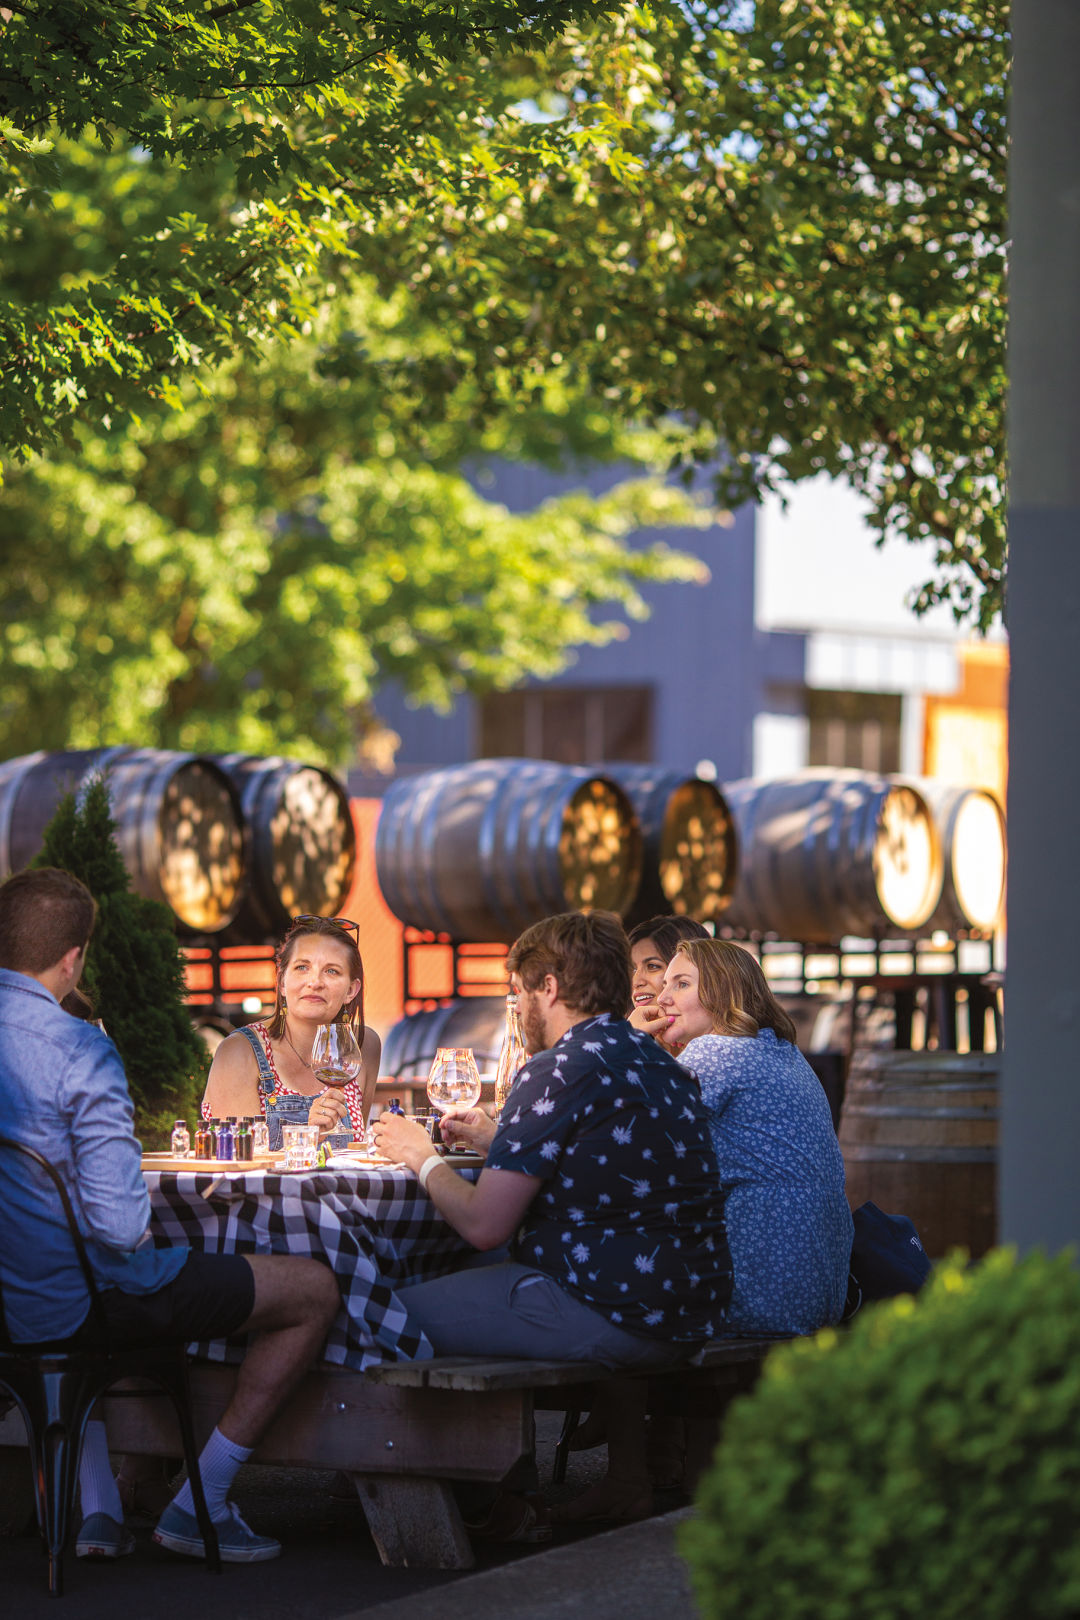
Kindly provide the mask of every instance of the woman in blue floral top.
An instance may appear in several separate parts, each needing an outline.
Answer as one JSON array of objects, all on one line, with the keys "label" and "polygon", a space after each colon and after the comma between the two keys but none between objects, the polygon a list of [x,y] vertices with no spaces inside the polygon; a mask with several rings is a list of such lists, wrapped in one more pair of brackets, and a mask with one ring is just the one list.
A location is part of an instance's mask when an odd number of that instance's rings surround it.
[{"label": "woman in blue floral top", "polygon": [[670,961],[658,1002],[667,1023],[659,1038],[699,1080],[726,1196],[725,1220],[734,1269],[734,1287],[724,1332],[736,1334],[806,1334],[840,1319],[845,1303],[853,1225],[844,1190],[844,1167],[824,1090],[796,1045],[794,1025],[773,996],[759,965],[749,952],[728,941],[686,940]]}]

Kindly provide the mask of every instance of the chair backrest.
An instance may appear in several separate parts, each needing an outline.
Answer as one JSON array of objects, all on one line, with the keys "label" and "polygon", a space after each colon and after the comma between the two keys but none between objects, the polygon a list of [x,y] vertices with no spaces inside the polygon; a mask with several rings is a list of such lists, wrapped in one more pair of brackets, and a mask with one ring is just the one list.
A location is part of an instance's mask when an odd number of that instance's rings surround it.
[{"label": "chair backrest", "polygon": [[[91,1315],[102,1341],[107,1338],[107,1326],[98,1291],[83,1238],[79,1229],[68,1192],[57,1170],[44,1156],[32,1147],[5,1136],[0,1136],[0,1151],[10,1151],[32,1161],[50,1180],[61,1204],[74,1250],[90,1296]],[[0,1274],[0,1344],[6,1348],[19,1349],[19,1345],[11,1340],[8,1333],[2,1293],[2,1274]]]}]

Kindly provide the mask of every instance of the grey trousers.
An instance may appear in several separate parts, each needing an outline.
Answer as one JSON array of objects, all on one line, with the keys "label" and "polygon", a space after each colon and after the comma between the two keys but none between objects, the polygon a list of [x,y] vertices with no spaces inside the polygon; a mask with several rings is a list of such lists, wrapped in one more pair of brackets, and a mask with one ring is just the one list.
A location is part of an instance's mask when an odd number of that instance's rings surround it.
[{"label": "grey trousers", "polygon": [[398,1299],[431,1342],[436,1354],[470,1354],[596,1362],[611,1370],[637,1371],[661,1366],[673,1360],[673,1346],[622,1330],[595,1310],[572,1297],[543,1272],[510,1260],[479,1265],[430,1281],[396,1289]]}]

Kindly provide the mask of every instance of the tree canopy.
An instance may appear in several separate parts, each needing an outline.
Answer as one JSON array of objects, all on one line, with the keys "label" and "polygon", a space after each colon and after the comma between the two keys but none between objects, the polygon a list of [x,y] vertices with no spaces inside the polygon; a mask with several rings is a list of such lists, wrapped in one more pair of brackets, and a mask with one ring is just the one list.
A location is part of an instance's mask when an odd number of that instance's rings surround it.
[{"label": "tree canopy", "polygon": [[724,506],[822,472],[843,477],[869,498],[876,533],[928,544],[928,577],[915,607],[944,601],[985,628],[1001,610],[1005,558],[1004,503],[1007,7],[1003,0],[898,0],[856,7],[827,0],[655,0],[573,31],[519,70],[518,92],[541,117],[587,130],[591,114],[610,116],[623,161],[585,153],[587,176],[546,169],[523,190],[494,187],[467,209],[436,195],[403,226],[388,216],[378,227],[426,304],[461,322],[482,376],[513,375],[567,355],[584,386],[613,409],[667,429],[675,463],[722,456],[715,489]]},{"label": "tree canopy", "polygon": [[[319,0],[227,0],[215,5],[177,0],[21,0],[0,8],[0,226],[7,248],[0,285],[0,442],[18,454],[48,446],[71,420],[108,422],[152,395],[172,396],[180,369],[236,354],[291,316],[311,313],[310,273],[329,255],[352,255],[376,218],[413,209],[420,190],[464,198],[493,165],[516,166],[515,138],[539,160],[553,145],[543,132],[492,138],[493,118],[502,107],[500,64],[510,51],[532,50],[603,9],[598,0],[381,0],[377,8]],[[89,136],[122,160],[112,171],[129,207],[102,241],[79,197],[87,159],[69,146]],[[70,254],[63,275],[37,283],[26,270],[65,221],[91,246],[88,260]],[[145,186],[158,197],[160,217],[152,220],[139,194]],[[469,99],[479,70],[485,77],[485,99]]]},{"label": "tree canopy", "polygon": [[[159,407],[109,433],[75,428],[72,449],[12,471],[0,508],[0,749],[7,753],[120,739],[193,750],[299,751],[340,764],[383,742],[371,705],[379,684],[396,678],[415,699],[443,707],[462,689],[509,686],[527,674],[554,674],[574,644],[604,642],[645,611],[638,587],[644,580],[707,578],[701,562],[662,545],[625,544],[632,532],[656,523],[700,526],[716,517],[677,488],[651,478],[628,479],[600,499],[573,492],[518,516],[482,495],[484,458],[552,460],[570,443],[592,458],[646,461],[657,452],[651,437],[614,428],[603,412],[562,389],[554,367],[535,398],[478,426],[471,370],[439,329],[423,325],[405,294],[386,304],[369,289],[332,298],[305,333],[270,345],[261,365],[236,360],[182,386],[179,408]],[[442,382],[439,409],[429,414],[426,398],[436,376]]]}]

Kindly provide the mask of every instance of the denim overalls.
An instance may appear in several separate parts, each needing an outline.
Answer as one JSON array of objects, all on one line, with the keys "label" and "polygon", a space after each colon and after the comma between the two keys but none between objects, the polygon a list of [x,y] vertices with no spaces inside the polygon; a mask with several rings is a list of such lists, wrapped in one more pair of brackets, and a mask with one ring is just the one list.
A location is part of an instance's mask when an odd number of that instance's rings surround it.
[{"label": "denim overalls", "polygon": [[[275,1076],[268,1060],[262,1037],[255,1026],[244,1026],[240,1031],[250,1043],[257,1062],[260,1094],[269,1137],[269,1152],[276,1153],[283,1151],[282,1125],[287,1124],[306,1124],[313,1098],[295,1093],[276,1094]],[[339,1149],[354,1139],[351,1124],[348,1115],[339,1123],[339,1128],[322,1139],[330,1147]]]}]

